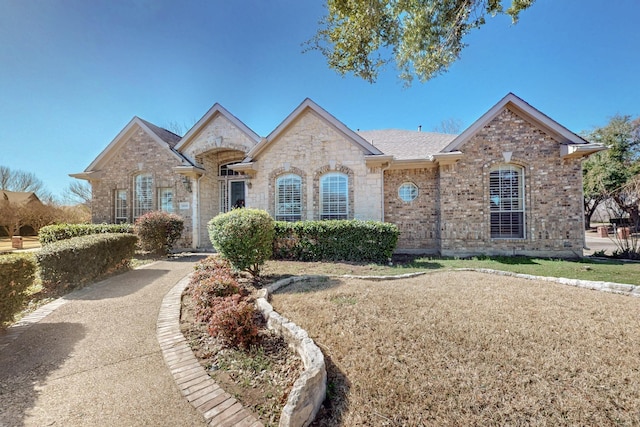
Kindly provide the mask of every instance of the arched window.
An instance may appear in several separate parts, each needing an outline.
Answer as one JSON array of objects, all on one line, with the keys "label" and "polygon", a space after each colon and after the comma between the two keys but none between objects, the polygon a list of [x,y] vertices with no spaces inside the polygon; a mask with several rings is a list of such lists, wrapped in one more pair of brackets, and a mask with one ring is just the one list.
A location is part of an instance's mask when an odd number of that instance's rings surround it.
[{"label": "arched window", "polygon": [[349,196],[348,185],[348,175],[341,173],[334,172],[323,175],[320,179],[320,219],[348,219],[348,200]]},{"label": "arched window", "polygon": [[497,238],[516,239],[525,237],[525,225],[524,220],[525,216],[524,191],[524,171],[522,167],[511,165],[501,165],[490,171],[489,191],[490,193],[490,228],[491,238]]},{"label": "arched window", "polygon": [[302,198],[301,177],[295,174],[287,174],[281,176],[276,179],[275,210],[275,219],[281,221],[297,221],[301,220],[302,202]]},{"label": "arched window", "polygon": [[153,211],[153,178],[151,174],[141,174],[134,177],[134,220],[148,212]]}]

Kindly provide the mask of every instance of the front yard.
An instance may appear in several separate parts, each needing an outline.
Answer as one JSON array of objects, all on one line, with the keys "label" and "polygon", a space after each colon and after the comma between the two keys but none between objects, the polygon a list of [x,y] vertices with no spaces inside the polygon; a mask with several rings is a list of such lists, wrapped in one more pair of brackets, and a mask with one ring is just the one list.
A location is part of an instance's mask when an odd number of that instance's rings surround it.
[{"label": "front yard", "polygon": [[[439,271],[410,279],[383,281],[331,278],[299,283],[283,289],[272,297],[274,308],[308,331],[327,357],[329,399],[315,425],[636,425],[640,422],[640,299],[581,289],[555,284],[469,272]],[[303,267],[305,274],[321,268],[331,268],[332,264]],[[548,267],[539,265],[533,275]],[[369,266],[372,271],[389,268]]]}]

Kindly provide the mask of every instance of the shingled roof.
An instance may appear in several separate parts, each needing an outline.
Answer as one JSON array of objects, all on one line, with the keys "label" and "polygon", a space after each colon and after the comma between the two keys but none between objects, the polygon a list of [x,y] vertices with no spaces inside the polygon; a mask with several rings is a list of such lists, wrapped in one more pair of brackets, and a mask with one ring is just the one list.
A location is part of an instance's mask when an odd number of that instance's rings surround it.
[{"label": "shingled roof", "polygon": [[358,134],[385,154],[389,155],[393,155],[396,160],[421,159],[425,159],[434,154],[438,153],[455,139],[458,135],[395,129],[387,129],[383,130],[357,131]]},{"label": "shingled roof", "polygon": [[157,126],[143,119],[139,118],[144,124],[162,140],[168,144],[173,149],[181,139],[181,137],[163,128]]}]

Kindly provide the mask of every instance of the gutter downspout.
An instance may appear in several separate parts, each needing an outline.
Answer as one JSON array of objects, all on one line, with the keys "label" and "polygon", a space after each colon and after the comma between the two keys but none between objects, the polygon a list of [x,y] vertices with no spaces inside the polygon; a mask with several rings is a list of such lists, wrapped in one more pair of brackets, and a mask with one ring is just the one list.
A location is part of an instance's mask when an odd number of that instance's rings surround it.
[{"label": "gutter downspout", "polygon": [[385,200],[384,196],[385,192],[384,191],[385,187],[384,172],[389,169],[391,165],[391,160],[385,167],[381,167],[381,222],[385,222]]},{"label": "gutter downspout", "polygon": [[193,206],[192,210],[193,222],[193,229],[192,234],[193,248],[196,249],[200,247],[200,217],[201,219],[200,210],[200,181],[204,175],[200,175],[195,181],[195,187],[193,195]]}]

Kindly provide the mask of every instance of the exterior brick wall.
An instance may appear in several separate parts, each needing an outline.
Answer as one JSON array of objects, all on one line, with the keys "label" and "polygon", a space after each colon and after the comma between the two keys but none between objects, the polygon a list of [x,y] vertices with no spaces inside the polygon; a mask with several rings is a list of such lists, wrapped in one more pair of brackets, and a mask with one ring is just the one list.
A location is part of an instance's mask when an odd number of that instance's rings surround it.
[{"label": "exterior brick wall", "polygon": [[[128,205],[128,222],[133,222],[134,194],[134,177],[145,172],[152,175],[154,188],[165,187],[171,187],[174,192],[174,212],[183,218],[185,227],[181,239],[177,242],[176,247],[191,247],[191,228],[192,218],[190,209],[179,210],[179,202],[190,202],[191,196],[183,182],[182,177],[173,173],[172,168],[180,164],[179,160],[172,154],[168,147],[162,147],[140,127],[136,126],[125,141],[121,144],[107,164],[101,171],[102,175],[101,179],[97,181],[92,181],[92,223],[113,223],[115,219],[115,205],[114,192],[118,189],[126,189]],[[158,194],[155,190],[153,200],[153,210],[158,210]]]},{"label": "exterior brick wall", "polygon": [[257,174],[251,180],[251,187],[248,191],[247,206],[266,210],[273,216],[275,208],[274,203],[275,180],[279,174],[274,175],[273,171],[299,170],[303,181],[304,219],[310,220],[317,219],[319,214],[318,197],[318,178],[328,171],[342,171],[349,176],[349,218],[381,220],[381,195],[382,176],[379,168],[375,169],[368,168],[365,163],[363,150],[344,135],[310,110],[306,110],[275,140],[255,160]]},{"label": "exterior brick wall", "polygon": [[[488,254],[555,256],[581,256],[583,244],[583,224],[581,190],[581,164],[579,159],[560,159],[560,143],[512,111],[505,109],[460,149],[465,156],[455,165],[441,167],[439,177],[441,224],[441,251],[443,255]],[[491,239],[490,234],[489,172],[492,167],[506,163],[502,152],[512,152],[511,162],[524,167],[525,183],[525,239]]]},{"label": "exterior brick wall", "polygon": [[[417,252],[434,253],[438,252],[440,247],[439,236],[439,214],[438,210],[439,192],[437,184],[438,174],[438,168],[424,169],[388,170],[384,172],[384,191],[385,205],[384,220],[397,225],[400,231],[397,249],[405,252]],[[416,199],[410,202],[403,201],[399,196],[398,190],[402,184],[408,182],[415,184],[418,188],[418,195]]]}]

